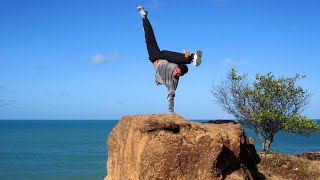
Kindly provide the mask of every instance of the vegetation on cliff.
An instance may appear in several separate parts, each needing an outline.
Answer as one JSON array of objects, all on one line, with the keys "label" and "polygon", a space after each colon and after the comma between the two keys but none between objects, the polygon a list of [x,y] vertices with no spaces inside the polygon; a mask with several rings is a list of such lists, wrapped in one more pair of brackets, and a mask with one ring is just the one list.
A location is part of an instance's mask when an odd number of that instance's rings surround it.
[{"label": "vegetation on cliff", "polygon": [[267,75],[261,75],[257,74],[255,80],[252,84],[247,80],[247,75],[238,75],[236,70],[232,69],[227,75],[227,79],[218,85],[213,85],[211,92],[216,99],[218,104],[227,112],[235,116],[239,121],[243,125],[254,130],[263,142],[263,150],[268,151],[272,142],[277,132],[282,131],[299,134],[307,136],[311,135],[320,128],[316,121],[309,119],[301,114],[309,103],[310,93],[297,84],[297,81],[305,77],[298,75],[294,77],[285,78],[283,77],[277,78],[269,72]]},{"label": "vegetation on cliff", "polygon": [[259,170],[264,176],[265,179],[272,180],[286,179],[299,180],[307,179],[310,180],[318,180],[320,176],[320,152],[311,152],[305,153],[295,156],[286,154],[274,153],[265,153],[261,152],[259,154],[261,158],[261,161],[258,166]]}]

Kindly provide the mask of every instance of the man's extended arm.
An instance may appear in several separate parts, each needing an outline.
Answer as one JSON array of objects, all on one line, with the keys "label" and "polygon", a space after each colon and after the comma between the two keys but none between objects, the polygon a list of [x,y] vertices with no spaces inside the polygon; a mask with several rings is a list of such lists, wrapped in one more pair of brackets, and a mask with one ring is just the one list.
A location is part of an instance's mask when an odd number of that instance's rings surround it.
[{"label": "man's extended arm", "polygon": [[168,109],[170,113],[174,113],[174,101],[175,93],[175,89],[171,88],[168,88],[168,94],[167,98],[168,102]]}]

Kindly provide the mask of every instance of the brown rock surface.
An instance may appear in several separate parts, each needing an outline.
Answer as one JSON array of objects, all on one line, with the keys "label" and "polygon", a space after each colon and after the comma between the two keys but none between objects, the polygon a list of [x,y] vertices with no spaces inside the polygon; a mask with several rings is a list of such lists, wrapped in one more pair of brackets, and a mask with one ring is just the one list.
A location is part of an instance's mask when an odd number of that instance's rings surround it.
[{"label": "brown rock surface", "polygon": [[213,123],[202,123],[189,121],[176,114],[152,114],[148,115],[132,115],[122,117],[110,134],[108,140],[108,150],[107,175],[105,180],[150,179],[178,179],[182,180],[197,179],[257,179],[259,174],[256,163],[260,161],[259,155],[255,151],[254,145],[250,144],[248,139],[244,132],[243,128],[237,123],[232,122],[215,124]]}]

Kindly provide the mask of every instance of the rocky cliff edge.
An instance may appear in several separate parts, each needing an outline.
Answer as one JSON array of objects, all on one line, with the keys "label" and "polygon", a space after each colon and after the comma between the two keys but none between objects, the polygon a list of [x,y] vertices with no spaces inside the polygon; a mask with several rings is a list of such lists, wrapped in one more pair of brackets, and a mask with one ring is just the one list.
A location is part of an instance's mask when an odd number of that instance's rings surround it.
[{"label": "rocky cliff edge", "polygon": [[131,115],[122,117],[110,134],[107,141],[108,149],[107,175],[104,180],[151,179],[178,179],[182,180],[197,179],[259,179],[259,173],[256,164],[261,160],[253,145],[249,143],[249,139],[246,135],[243,129],[237,122],[231,121],[215,123],[204,123],[189,121],[176,114],[151,114],[149,115]]}]

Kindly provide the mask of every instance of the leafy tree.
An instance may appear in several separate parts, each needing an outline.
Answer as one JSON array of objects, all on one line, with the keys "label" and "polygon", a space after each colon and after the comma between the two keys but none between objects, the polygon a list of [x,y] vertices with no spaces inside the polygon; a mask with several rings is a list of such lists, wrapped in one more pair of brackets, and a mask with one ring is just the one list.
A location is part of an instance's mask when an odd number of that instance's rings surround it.
[{"label": "leafy tree", "polygon": [[243,125],[254,130],[263,142],[263,151],[269,151],[270,146],[277,132],[282,131],[300,134],[306,136],[312,135],[315,131],[320,130],[320,127],[316,121],[309,119],[301,114],[305,109],[308,104],[311,95],[295,82],[305,77],[298,74],[294,77],[288,78],[277,78],[269,72],[267,75],[261,75],[257,74],[255,80],[252,84],[247,80],[247,74],[238,75],[236,69],[231,69],[227,75],[227,79],[218,85],[213,85],[210,91],[216,99],[218,104],[221,106],[223,110],[235,116],[239,121]]}]

